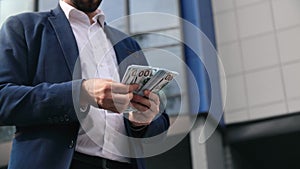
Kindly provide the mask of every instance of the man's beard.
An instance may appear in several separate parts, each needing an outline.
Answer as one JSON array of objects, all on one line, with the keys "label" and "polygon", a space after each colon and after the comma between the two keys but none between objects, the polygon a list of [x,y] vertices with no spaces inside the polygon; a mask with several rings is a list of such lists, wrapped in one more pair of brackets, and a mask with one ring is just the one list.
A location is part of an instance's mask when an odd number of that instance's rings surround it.
[{"label": "man's beard", "polygon": [[73,5],[74,3],[75,8],[86,13],[90,13],[95,11],[99,6],[100,5],[102,0],[72,0]]}]

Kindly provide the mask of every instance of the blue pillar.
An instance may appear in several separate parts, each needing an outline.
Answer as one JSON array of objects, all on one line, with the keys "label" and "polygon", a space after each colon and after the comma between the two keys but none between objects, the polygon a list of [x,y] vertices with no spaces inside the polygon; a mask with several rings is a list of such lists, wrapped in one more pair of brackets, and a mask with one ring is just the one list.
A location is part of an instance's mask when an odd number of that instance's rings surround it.
[{"label": "blue pillar", "polygon": [[[222,101],[219,77],[219,72],[217,58],[217,53],[212,54],[211,49],[207,49],[207,42],[203,43],[203,39],[198,39],[193,36],[185,26],[185,24],[183,24],[184,41],[190,44],[198,44],[200,52],[203,56],[199,56],[203,59],[201,61],[199,57],[189,46],[184,46],[186,63],[190,69],[193,73],[193,75],[197,82],[199,92],[200,100],[200,105],[198,109],[198,113],[211,113],[210,111],[211,101],[213,101],[216,109],[222,109]],[[211,44],[211,48],[216,48],[216,44],[215,37],[213,17],[212,9],[211,0],[180,0],[181,12],[181,17],[185,20],[191,23],[202,31],[209,40]],[[196,105],[199,103],[193,103],[193,95],[195,95],[195,91],[189,90],[191,105]],[[214,70],[209,73],[209,77],[202,61],[204,62],[207,67],[209,66],[210,70]],[[212,99],[212,88],[214,88],[214,96]],[[219,117],[220,115],[219,113],[212,116]],[[214,82],[210,85],[210,81]],[[220,97],[216,97],[217,94]],[[213,111],[213,113],[218,111]]]}]

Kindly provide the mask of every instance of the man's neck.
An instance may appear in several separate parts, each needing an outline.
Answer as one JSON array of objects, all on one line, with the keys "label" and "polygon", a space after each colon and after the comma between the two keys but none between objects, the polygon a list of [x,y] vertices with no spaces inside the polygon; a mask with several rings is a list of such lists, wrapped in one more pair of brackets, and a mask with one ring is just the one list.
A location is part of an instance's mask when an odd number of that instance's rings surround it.
[{"label": "man's neck", "polygon": [[85,13],[89,18],[91,24],[95,23],[94,22],[93,18],[96,14],[97,15],[98,12],[96,11],[88,13],[85,12]]},{"label": "man's neck", "polygon": [[[95,23],[94,22],[93,17],[98,14],[98,11],[96,10],[92,12],[84,12],[89,18],[91,24]],[[76,8],[74,4],[69,0],[63,0],[63,1],[72,6],[75,8]]]}]

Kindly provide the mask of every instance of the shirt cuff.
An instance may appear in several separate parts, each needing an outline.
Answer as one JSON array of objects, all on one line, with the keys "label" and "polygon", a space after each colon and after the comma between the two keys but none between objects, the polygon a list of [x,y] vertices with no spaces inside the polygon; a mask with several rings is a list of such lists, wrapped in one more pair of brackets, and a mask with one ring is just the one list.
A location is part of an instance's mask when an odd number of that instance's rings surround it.
[{"label": "shirt cuff", "polygon": [[89,105],[87,104],[83,105],[80,105],[80,112],[84,113],[88,111],[89,109]]},{"label": "shirt cuff", "polygon": [[130,125],[130,129],[133,131],[137,131],[135,132],[141,131],[147,128],[147,126],[134,126]]}]

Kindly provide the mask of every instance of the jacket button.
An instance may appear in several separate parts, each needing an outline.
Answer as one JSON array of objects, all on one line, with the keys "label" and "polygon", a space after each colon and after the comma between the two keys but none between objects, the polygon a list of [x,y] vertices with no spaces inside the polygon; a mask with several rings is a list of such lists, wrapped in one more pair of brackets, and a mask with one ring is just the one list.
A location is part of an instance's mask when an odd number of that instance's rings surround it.
[{"label": "jacket button", "polygon": [[74,140],[71,140],[71,142],[69,146],[70,149],[74,148],[74,144],[75,144]]},{"label": "jacket button", "polygon": [[68,122],[70,121],[70,119],[68,115],[66,113],[64,116],[65,121]]},{"label": "jacket button", "polygon": [[54,116],[53,119],[53,120],[55,123],[59,123],[59,117],[58,116]]},{"label": "jacket button", "polygon": [[60,116],[60,121],[62,124],[65,120],[63,116]]},{"label": "jacket button", "polygon": [[51,124],[53,124],[53,119],[52,118],[48,118],[48,122]]}]

